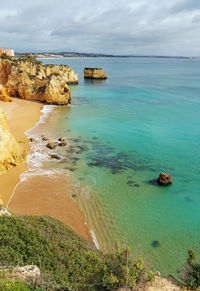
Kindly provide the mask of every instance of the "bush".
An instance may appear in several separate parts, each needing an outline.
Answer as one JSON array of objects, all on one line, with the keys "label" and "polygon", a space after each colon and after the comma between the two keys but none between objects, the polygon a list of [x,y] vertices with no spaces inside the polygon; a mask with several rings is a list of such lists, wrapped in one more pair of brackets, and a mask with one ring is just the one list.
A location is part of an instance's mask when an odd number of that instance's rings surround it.
[{"label": "bush", "polygon": [[184,276],[184,280],[188,288],[191,289],[196,290],[200,288],[200,263],[198,262],[197,262],[195,253],[193,250],[189,249],[188,252],[188,256],[186,264],[186,268]]},{"label": "bush", "polygon": [[0,290],[7,291],[26,291],[30,290],[30,286],[25,282],[24,282],[17,280],[11,280],[9,277],[8,272],[4,271],[0,271]]},{"label": "bush", "polygon": [[0,217],[0,265],[18,265],[23,266],[29,264],[33,264],[38,266],[43,274],[42,278],[42,282],[38,282],[37,286],[48,288],[51,290],[69,290],[104,290],[109,290],[120,287],[134,287],[144,279],[144,270],[143,261],[141,257],[134,263],[130,257],[130,252],[128,248],[124,249],[120,249],[114,254],[105,255],[101,252],[97,250],[86,241],[78,236],[70,227],[55,219],[48,217],[25,216],[23,217]]}]

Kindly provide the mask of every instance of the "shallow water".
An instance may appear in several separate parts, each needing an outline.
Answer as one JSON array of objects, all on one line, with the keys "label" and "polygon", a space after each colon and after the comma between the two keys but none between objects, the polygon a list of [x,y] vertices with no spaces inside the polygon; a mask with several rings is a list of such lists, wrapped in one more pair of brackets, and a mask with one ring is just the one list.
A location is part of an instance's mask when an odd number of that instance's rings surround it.
[{"label": "shallow water", "polygon": [[[200,153],[199,149],[200,141],[200,60],[168,59],[97,59],[71,59],[43,60],[44,63],[61,64],[67,64],[79,73],[79,85],[71,86],[72,96],[72,107],[57,107],[44,129],[51,137],[68,136],[70,145],[65,149],[59,149],[60,153],[64,158],[60,161],[46,162],[50,166],[70,170],[77,186],[78,199],[96,235],[101,248],[105,250],[111,250],[118,241],[123,245],[130,245],[135,256],[142,255],[154,270],[160,270],[163,275],[177,274],[177,270],[181,268],[185,261],[188,248],[195,248],[200,243],[200,198],[199,167]],[[83,67],[103,67],[108,75],[108,80],[104,81],[83,80]],[[160,187],[153,183],[161,171],[169,172],[174,177],[174,184],[167,187]]]}]

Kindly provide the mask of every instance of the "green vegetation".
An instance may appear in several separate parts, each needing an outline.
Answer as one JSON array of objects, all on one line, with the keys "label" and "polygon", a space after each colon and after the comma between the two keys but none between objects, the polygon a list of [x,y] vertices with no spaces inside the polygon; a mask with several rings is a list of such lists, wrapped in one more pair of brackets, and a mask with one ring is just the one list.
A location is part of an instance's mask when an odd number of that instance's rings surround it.
[{"label": "green vegetation", "polygon": [[37,60],[35,57],[27,53],[24,55],[27,57],[23,58],[20,58],[20,60],[26,60],[31,62],[35,64],[42,64],[42,62]]},{"label": "green vegetation", "polygon": [[[34,289],[29,285],[30,289],[23,289],[28,286],[25,283],[22,289],[12,289],[13,290],[109,290],[120,287],[134,287],[138,284],[148,279],[152,279],[152,276],[147,275],[144,270],[144,265],[141,257],[135,262],[131,260],[129,249],[120,249],[114,254],[105,255],[97,250],[86,241],[78,236],[70,227],[57,220],[50,217],[38,217],[34,216],[14,217],[8,217],[4,216],[0,218],[0,265],[22,266],[32,264],[37,265],[40,269],[42,273],[42,278],[35,285]],[[12,283],[17,285],[18,283]]]},{"label": "green vegetation", "polygon": [[1,59],[12,59],[12,57],[7,55],[6,53],[3,53],[1,57]]},{"label": "green vegetation", "polygon": [[16,279],[11,280],[10,277],[10,275],[8,271],[0,271],[0,290],[7,291],[26,291],[31,290],[29,285],[25,282],[20,281]]},{"label": "green vegetation", "polygon": [[30,80],[34,80],[32,79],[36,78],[36,76],[28,72],[26,72]]},{"label": "green vegetation", "polygon": [[197,261],[196,256],[194,251],[189,249],[188,252],[188,256],[187,260],[186,269],[184,276],[184,280],[188,288],[194,290],[200,290],[200,263],[198,262]]},{"label": "green vegetation", "polygon": [[38,93],[44,94],[46,89],[46,85],[39,87],[37,90],[36,94],[40,94]]}]

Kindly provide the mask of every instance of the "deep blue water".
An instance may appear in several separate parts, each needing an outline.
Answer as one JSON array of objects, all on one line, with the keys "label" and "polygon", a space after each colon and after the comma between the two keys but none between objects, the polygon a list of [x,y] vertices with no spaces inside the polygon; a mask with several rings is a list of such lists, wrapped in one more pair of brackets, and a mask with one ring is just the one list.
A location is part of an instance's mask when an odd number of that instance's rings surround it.
[{"label": "deep blue water", "polygon": [[[160,270],[163,275],[174,274],[181,268],[186,258],[188,248],[195,248],[200,242],[200,184],[199,180],[200,172],[199,166],[200,156],[200,60],[184,59],[125,59],[121,58],[107,59],[65,59],[43,60],[44,63],[61,64],[66,64],[73,68],[79,75],[79,85],[71,85],[72,99],[72,108],[61,107],[56,110],[56,122],[51,130],[77,140],[78,144],[85,145],[89,148],[79,155],[78,165],[73,174],[76,178],[81,180],[101,206],[92,206],[86,210],[87,216],[91,215],[93,224],[102,249],[108,248],[116,242],[116,236],[122,245],[130,245],[135,255],[142,255],[152,268]],[[83,67],[103,67],[109,77],[107,81],[91,81],[83,79]],[[167,187],[160,187],[149,182],[156,179],[161,171],[169,172],[173,177],[174,183]],[[95,161],[99,163],[95,166],[90,164]]]}]

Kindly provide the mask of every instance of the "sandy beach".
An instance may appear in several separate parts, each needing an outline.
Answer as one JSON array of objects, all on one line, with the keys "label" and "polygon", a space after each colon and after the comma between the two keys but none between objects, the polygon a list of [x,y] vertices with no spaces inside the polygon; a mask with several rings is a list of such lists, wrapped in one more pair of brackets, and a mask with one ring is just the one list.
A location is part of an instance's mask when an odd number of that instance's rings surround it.
[{"label": "sandy beach", "polygon": [[[4,111],[6,115],[10,129],[15,138],[27,152],[30,148],[30,145],[26,135],[23,133],[28,129],[33,127],[37,121],[39,121],[41,115],[42,115],[41,111],[42,107],[43,107],[41,103],[33,102],[20,99],[13,99],[13,102],[9,103],[0,101],[0,106]],[[26,163],[24,163],[12,168],[2,175],[0,175],[0,183],[1,187],[0,198],[5,206],[6,206],[11,195],[16,185],[20,180],[20,174],[28,169]]]},{"label": "sandy beach", "polygon": [[[26,175],[25,172],[28,173],[27,163],[24,163],[16,167],[12,168],[0,176],[0,182],[1,186],[0,199],[4,202],[2,203],[15,213],[21,215],[48,215],[57,218],[70,226],[83,237],[92,243],[93,243],[89,229],[86,225],[84,215],[80,210],[73,198],[71,197],[70,186],[67,178],[62,175],[54,177],[46,175],[33,175],[28,181],[20,181],[20,175]],[[43,106],[41,103],[34,102],[18,99],[14,99],[12,103],[8,103],[0,102],[0,107],[5,111],[10,128],[10,130],[15,137],[25,149],[26,151],[30,151],[30,145],[27,136],[23,133],[27,130],[33,127],[39,121],[41,114],[42,116],[41,110]]]}]

